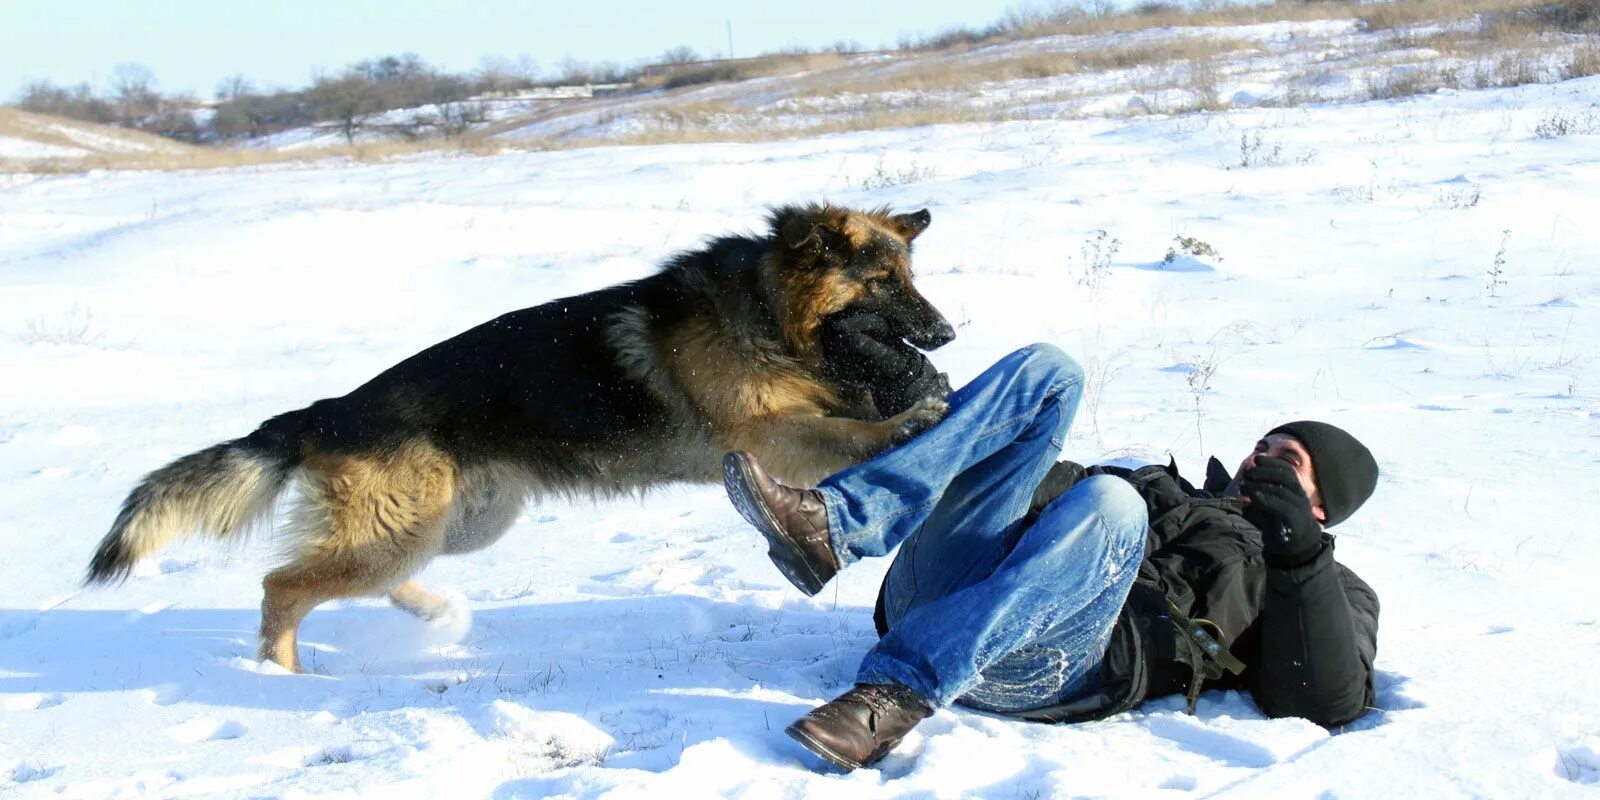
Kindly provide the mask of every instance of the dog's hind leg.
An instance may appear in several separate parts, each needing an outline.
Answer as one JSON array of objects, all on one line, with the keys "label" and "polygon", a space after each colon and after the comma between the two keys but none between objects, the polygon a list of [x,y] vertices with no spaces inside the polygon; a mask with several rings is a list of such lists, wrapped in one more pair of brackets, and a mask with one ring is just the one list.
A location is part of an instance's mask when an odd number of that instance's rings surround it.
[{"label": "dog's hind leg", "polygon": [[393,605],[423,620],[431,621],[445,616],[451,608],[450,600],[427,589],[415,580],[408,580],[389,591],[389,598]]},{"label": "dog's hind leg", "polygon": [[298,672],[297,630],[306,615],[319,604],[335,598],[379,595],[393,591],[412,574],[440,552],[457,470],[453,460],[429,446],[415,443],[390,454],[322,459],[308,463],[305,497],[293,520],[300,546],[293,560],[265,576],[260,656]]},{"label": "dog's hind leg", "polygon": [[[444,553],[464,553],[482,549],[500,538],[513,523],[523,507],[528,491],[529,479],[511,466],[490,464],[461,469],[456,482],[452,505],[444,528],[442,549]],[[449,599],[429,590],[416,580],[408,580],[390,591],[389,598],[396,607],[424,620],[439,619],[448,613],[452,605]]]}]

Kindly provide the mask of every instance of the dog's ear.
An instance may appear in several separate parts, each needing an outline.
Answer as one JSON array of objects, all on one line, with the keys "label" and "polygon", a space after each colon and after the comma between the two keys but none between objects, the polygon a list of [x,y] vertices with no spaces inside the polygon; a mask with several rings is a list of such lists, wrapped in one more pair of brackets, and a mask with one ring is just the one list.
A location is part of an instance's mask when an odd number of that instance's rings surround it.
[{"label": "dog's ear", "polygon": [[785,244],[793,250],[812,249],[821,244],[821,237],[818,231],[819,223],[809,215],[803,214],[794,214],[782,223],[779,234]]},{"label": "dog's ear", "polygon": [[907,242],[912,241],[928,227],[931,221],[931,214],[926,208],[915,212],[890,217],[891,228]]}]

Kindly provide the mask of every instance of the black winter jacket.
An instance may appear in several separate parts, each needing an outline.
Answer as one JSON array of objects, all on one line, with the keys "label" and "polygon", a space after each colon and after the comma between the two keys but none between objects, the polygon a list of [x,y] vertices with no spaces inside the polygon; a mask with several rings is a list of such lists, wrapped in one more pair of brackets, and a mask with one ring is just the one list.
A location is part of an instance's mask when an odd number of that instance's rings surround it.
[{"label": "black winter jacket", "polygon": [[[1374,703],[1373,672],[1379,604],[1375,592],[1354,573],[1333,559],[1333,538],[1325,532],[1322,550],[1307,563],[1287,570],[1268,566],[1263,558],[1259,531],[1242,517],[1242,502],[1193,488],[1172,466],[1150,466],[1135,470],[1104,466],[1086,467],[1063,460],[1051,470],[1034,494],[1032,517],[1077,482],[1091,475],[1110,474],[1127,480],[1148,503],[1150,520],[1144,558],[1131,593],[1114,627],[1101,670],[1100,690],[1072,702],[1014,715],[1038,721],[1073,722],[1100,718],[1134,708],[1150,698],[1185,692],[1196,675],[1180,656],[1182,635],[1172,621],[1172,611],[1216,624],[1222,642],[1245,666],[1243,673],[1205,681],[1204,687],[1247,689],[1263,712],[1272,717],[1298,716],[1330,728],[1354,720]],[[880,632],[886,630],[880,593],[877,619]]]}]

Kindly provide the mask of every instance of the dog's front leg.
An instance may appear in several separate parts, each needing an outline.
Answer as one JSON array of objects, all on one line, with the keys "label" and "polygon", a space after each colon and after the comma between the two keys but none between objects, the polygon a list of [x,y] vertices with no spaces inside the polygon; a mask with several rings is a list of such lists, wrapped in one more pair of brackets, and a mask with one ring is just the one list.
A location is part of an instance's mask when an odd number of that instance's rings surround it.
[{"label": "dog's front leg", "polygon": [[904,443],[942,420],[948,411],[948,405],[943,399],[923,398],[904,411],[886,420],[876,421],[805,414],[775,415],[759,419],[745,426],[732,437],[731,448],[749,450],[773,473],[791,484],[810,486],[833,473],[874,456],[886,449]]}]

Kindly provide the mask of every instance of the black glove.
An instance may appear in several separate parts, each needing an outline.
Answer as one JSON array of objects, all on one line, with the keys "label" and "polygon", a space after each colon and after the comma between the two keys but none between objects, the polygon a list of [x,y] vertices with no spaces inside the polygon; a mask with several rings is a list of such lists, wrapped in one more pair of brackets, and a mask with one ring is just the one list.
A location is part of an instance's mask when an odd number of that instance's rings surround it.
[{"label": "black glove", "polygon": [[1264,456],[1242,474],[1241,493],[1247,501],[1244,517],[1261,532],[1265,559],[1271,567],[1288,568],[1310,562],[1320,550],[1323,542],[1323,528],[1313,514],[1309,500],[1291,466],[1281,459]]},{"label": "black glove", "polygon": [[824,322],[818,334],[823,356],[823,372],[831,379],[870,392],[878,411],[886,417],[899,413],[924,397],[943,397],[951,391],[947,377],[938,371],[925,356],[893,333],[887,321],[879,314],[867,312],[834,315]]}]

